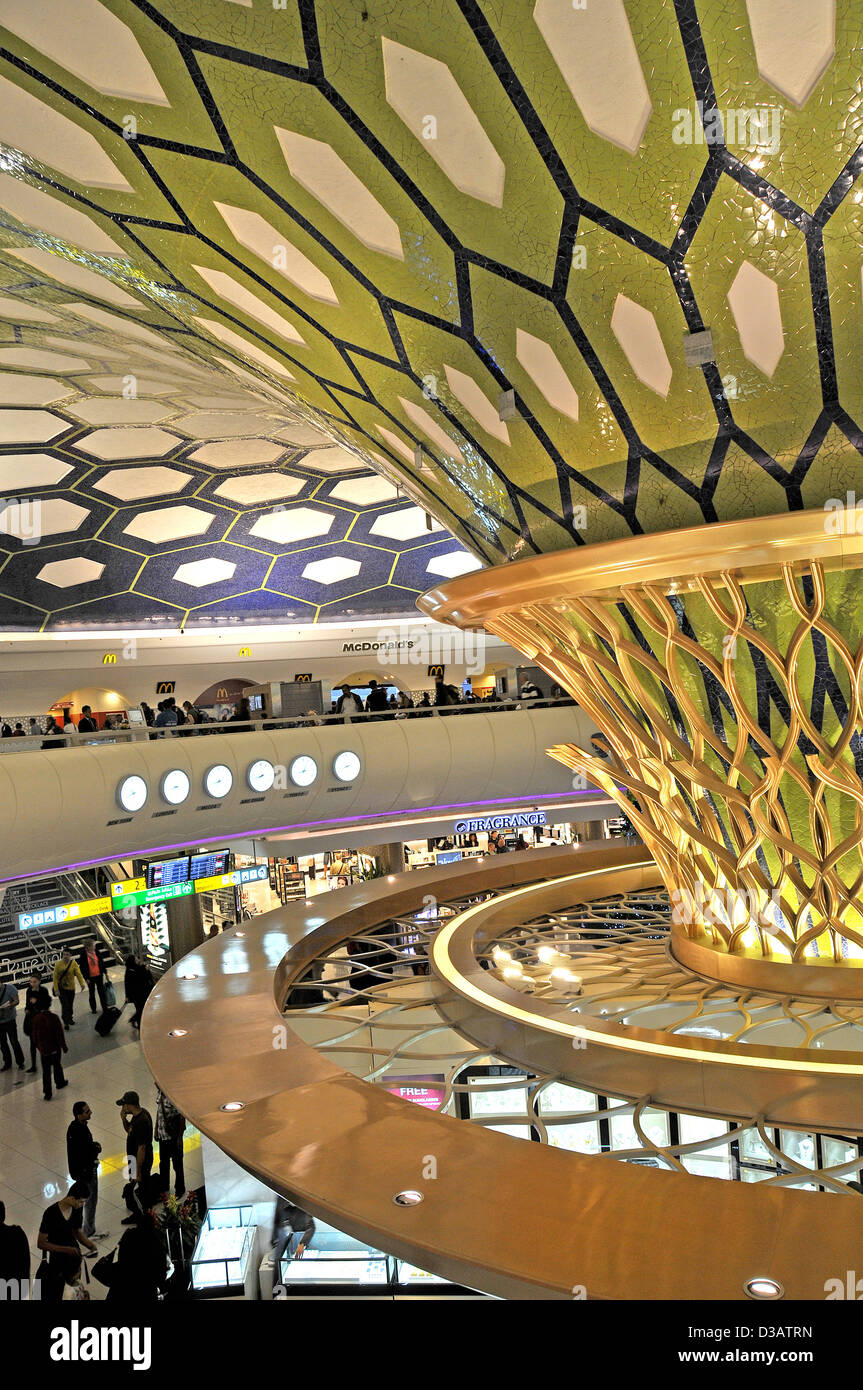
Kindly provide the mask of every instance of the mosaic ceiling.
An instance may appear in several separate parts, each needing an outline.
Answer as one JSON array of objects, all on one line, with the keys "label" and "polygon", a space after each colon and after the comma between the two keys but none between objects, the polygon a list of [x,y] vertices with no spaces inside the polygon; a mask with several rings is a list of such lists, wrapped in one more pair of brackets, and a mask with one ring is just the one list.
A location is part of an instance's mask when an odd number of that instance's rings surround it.
[{"label": "mosaic ceiling", "polygon": [[[412,607],[414,593],[471,562],[451,538],[387,533],[387,515],[433,516],[482,564],[632,533],[822,505],[860,480],[862,387],[853,352],[862,326],[860,208],[862,11],[850,0],[584,0],[513,0],[502,6],[459,0],[429,8],[400,0],[75,0],[0,0],[0,382],[5,496],[43,495],[53,532],[30,551],[7,524],[0,586],[8,624],[86,620],[84,581],[101,588],[101,617],[189,613],[309,618]],[[372,469],[404,492],[353,497],[321,462],[320,440],[349,467]],[[49,541],[54,561],[106,567],[49,594],[38,574]],[[709,344],[686,340],[708,328]]]}]

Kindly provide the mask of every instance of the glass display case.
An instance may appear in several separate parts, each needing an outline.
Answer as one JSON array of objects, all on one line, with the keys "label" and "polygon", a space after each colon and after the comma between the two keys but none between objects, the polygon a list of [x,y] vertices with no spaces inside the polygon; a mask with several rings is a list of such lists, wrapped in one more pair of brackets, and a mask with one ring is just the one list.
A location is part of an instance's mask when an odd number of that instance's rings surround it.
[{"label": "glass display case", "polygon": [[233,1296],[238,1297],[254,1297],[255,1269],[255,1254],[258,1228],[252,1224],[254,1209],[251,1205],[210,1208],[203,1222],[191,1263],[193,1295],[200,1297]]},{"label": "glass display case", "polygon": [[471,1118],[480,1118],[503,1115],[510,1116],[527,1116],[529,1112],[527,1095],[523,1085],[518,1079],[509,1077],[493,1078],[486,1076],[468,1077],[469,1093],[469,1112]]},{"label": "glass display case", "polygon": [[[730,1144],[711,1146],[702,1152],[683,1155],[680,1160],[688,1172],[698,1175],[724,1179],[732,1179],[732,1158]],[[729,1132],[729,1126],[726,1121],[716,1118],[680,1114],[678,1118],[680,1143],[687,1144],[714,1139]]]}]

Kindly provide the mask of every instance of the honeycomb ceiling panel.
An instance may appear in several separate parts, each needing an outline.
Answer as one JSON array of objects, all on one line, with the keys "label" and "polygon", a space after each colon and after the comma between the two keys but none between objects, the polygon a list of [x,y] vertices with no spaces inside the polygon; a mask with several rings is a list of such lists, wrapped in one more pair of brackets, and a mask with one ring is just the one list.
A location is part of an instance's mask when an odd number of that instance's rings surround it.
[{"label": "honeycomb ceiling panel", "polygon": [[[82,0],[80,5],[0,0],[0,450],[11,460],[30,444],[69,470],[51,484],[22,464],[20,494],[84,508],[86,520],[49,544],[106,568],[57,608],[58,586],[36,581],[37,597],[0,586],[10,625],[139,621],[300,620],[389,612],[430,585],[428,562],[483,564],[673,526],[814,506],[859,487],[861,279],[859,175],[863,169],[859,7],[822,0],[726,0],[721,3],[529,0],[523,5],[447,5],[433,14],[409,0],[352,8],[336,0],[285,0],[284,7],[196,0]],[[98,481],[127,463],[189,476],[182,499],[109,497]],[[176,579],[167,550],[187,545],[218,561],[212,591]],[[168,436],[149,453],[98,454],[98,432]],[[152,516],[179,506],[200,512],[205,534],[159,535]],[[253,466],[284,477],[285,499],[265,500],[231,484]],[[337,553],[360,573],[314,587],[302,570]],[[688,366],[685,338],[711,328],[713,359]],[[24,541],[7,531],[0,550],[14,553]],[[129,556],[123,574],[100,545]]]}]

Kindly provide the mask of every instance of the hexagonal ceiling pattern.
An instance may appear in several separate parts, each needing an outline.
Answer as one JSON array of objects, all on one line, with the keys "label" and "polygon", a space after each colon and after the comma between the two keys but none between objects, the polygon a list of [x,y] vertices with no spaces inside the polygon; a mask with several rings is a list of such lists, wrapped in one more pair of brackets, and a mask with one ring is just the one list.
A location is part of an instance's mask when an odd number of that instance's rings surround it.
[{"label": "hexagonal ceiling pattern", "polygon": [[[657,0],[652,4],[558,0],[490,6],[475,0],[347,6],[335,0],[211,4],[211,0],[88,0],[80,5],[0,3],[0,393],[16,458],[26,442],[74,469],[49,490],[84,510],[74,537],[52,534],[51,545],[105,563],[104,573],[61,613],[35,581],[37,546],[4,534],[0,585],[16,622],[84,621],[96,586],[109,612],[157,622],[243,616],[321,617],[409,607],[434,571],[428,563],[465,547],[483,564],[629,534],[818,505],[859,485],[863,380],[855,367],[860,330],[861,15],[851,0],[812,0],[807,24],[798,0]],[[135,519],[160,505],[207,511],[206,535],[183,542],[194,560],[220,561],[197,609],[155,529]],[[159,498],[124,501],[97,484],[130,462],[192,475]],[[356,578],[303,589],[313,547],[361,567]],[[371,468],[402,488],[405,503],[342,487]],[[386,522],[399,505],[434,514],[448,535]],[[710,328],[715,359],[687,366],[685,338]],[[303,480],[277,501],[268,481],[232,488],[255,471]],[[164,446],[141,455],[145,436],[165,436]]]}]

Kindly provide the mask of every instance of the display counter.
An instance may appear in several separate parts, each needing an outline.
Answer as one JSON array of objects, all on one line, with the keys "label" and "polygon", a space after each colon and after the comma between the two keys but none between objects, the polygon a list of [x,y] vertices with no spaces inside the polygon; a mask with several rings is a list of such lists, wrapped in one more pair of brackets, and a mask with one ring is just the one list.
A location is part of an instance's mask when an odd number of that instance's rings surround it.
[{"label": "display counter", "polygon": [[251,1224],[255,1208],[249,1205],[217,1208],[211,1208],[204,1220],[191,1262],[193,1296],[201,1298],[235,1296],[257,1299],[256,1260],[258,1226]]}]

